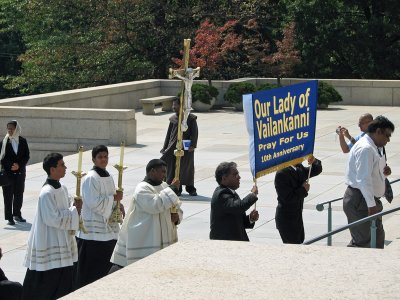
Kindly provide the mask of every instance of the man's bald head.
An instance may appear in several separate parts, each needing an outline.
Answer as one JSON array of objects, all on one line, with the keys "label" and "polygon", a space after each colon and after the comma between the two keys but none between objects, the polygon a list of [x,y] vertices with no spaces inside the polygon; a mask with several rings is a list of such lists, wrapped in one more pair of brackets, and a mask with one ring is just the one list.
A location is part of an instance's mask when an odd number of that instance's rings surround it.
[{"label": "man's bald head", "polygon": [[362,115],[361,115],[359,119],[359,127],[362,132],[367,132],[368,130],[368,125],[373,121],[373,117],[370,113],[366,113]]}]

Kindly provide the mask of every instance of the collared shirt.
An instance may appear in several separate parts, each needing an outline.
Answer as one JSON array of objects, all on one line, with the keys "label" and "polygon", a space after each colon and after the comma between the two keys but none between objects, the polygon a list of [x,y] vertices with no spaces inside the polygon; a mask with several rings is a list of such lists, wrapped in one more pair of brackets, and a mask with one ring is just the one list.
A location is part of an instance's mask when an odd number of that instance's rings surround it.
[{"label": "collared shirt", "polygon": [[368,207],[376,206],[374,197],[382,197],[385,191],[385,177],[383,173],[383,170],[386,164],[384,156],[382,156],[377,147],[369,135],[365,135],[351,149],[346,170],[345,181],[346,184],[352,187],[360,190],[365,200]]},{"label": "collared shirt", "polygon": [[[366,133],[364,132],[362,132],[355,137],[354,138],[355,142],[359,141]],[[354,145],[350,140],[347,144],[349,149],[350,150]]]}]

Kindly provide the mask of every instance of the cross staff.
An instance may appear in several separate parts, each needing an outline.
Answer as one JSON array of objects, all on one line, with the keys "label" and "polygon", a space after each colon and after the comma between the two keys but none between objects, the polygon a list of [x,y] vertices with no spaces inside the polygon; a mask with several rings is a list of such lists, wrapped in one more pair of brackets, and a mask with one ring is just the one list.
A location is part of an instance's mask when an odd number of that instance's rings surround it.
[{"label": "cross staff", "polygon": [[[181,82],[180,101],[180,106],[178,118],[178,125],[177,140],[176,149],[173,154],[176,156],[175,179],[179,180],[180,174],[180,166],[181,158],[184,154],[182,143],[182,124],[183,112],[183,108],[185,89],[185,82],[183,81]],[[191,39],[185,39],[184,42],[183,66],[183,71],[188,69],[189,60],[190,44]],[[170,70],[170,75],[177,73],[177,70]]]}]

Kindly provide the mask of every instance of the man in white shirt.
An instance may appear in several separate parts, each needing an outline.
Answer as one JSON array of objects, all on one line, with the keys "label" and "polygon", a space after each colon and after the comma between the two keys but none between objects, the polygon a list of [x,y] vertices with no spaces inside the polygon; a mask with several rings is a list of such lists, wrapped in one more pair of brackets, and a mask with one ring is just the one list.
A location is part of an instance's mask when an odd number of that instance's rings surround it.
[{"label": "man in white shirt", "polygon": [[66,170],[62,155],[58,153],[51,153],[45,157],[43,164],[43,168],[49,176],[46,181],[41,190],[38,203],[36,215],[30,231],[25,259],[24,266],[28,268],[26,274],[23,285],[23,299],[57,299],[71,292],[73,287],[73,263],[77,261],[77,246],[74,235],[71,234],[71,230],[77,230],[79,226],[79,216],[81,209],[81,204],[77,203],[72,206],[71,205],[73,199],[69,196],[67,188],[58,181],[65,176]]},{"label": "man in white shirt", "polygon": [[[385,176],[391,175],[391,169],[386,164],[385,158],[382,154],[380,148],[385,146],[390,140],[391,135],[394,130],[394,124],[384,116],[377,116],[370,124],[366,135],[359,140],[351,149],[346,170],[346,176],[345,181],[348,186],[343,199],[343,208],[349,224],[358,220],[382,211],[382,204],[378,197],[383,197],[385,190]],[[360,225],[350,228],[352,239],[349,246],[360,247],[370,247],[370,221]],[[385,235],[382,223],[382,218],[376,219],[377,233],[377,248],[383,248]]]},{"label": "man in white shirt", "polygon": [[[368,129],[368,125],[373,121],[373,116],[369,113],[365,113],[359,117],[359,121],[358,125],[361,131],[361,133],[354,137],[351,136],[347,128],[340,126],[339,125],[336,131],[338,133],[340,145],[343,153],[348,153],[354,144],[365,135]],[[347,138],[350,142],[346,142],[345,138]]]}]

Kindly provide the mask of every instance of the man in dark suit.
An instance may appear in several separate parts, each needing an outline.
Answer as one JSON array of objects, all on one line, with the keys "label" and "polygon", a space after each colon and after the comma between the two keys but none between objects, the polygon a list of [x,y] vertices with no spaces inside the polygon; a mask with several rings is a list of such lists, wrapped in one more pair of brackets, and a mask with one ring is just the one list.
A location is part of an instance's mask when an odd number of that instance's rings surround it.
[{"label": "man in dark suit", "polygon": [[[305,236],[302,215],[304,198],[307,197],[310,186],[308,182],[309,168],[311,167],[305,167],[301,164],[296,164],[298,165],[288,167],[278,171],[275,176],[275,188],[277,192],[278,200],[278,205],[276,209],[275,222],[283,243],[298,244],[303,243]],[[322,171],[321,161],[312,157],[307,160],[310,165],[312,164],[310,178],[319,175]]]},{"label": "man in dark suit", "polygon": [[216,169],[215,174],[216,180],[219,185],[215,190],[211,202],[210,227],[210,239],[223,240],[249,241],[245,228],[253,228],[255,223],[259,217],[258,211],[254,210],[247,216],[246,212],[258,199],[258,189],[254,185],[250,193],[242,201],[239,196],[235,191],[240,185],[240,178],[236,163],[232,162],[222,162]]},{"label": "man in dark suit", "polygon": [[3,191],[5,218],[8,222],[9,225],[15,225],[14,220],[21,222],[26,222],[26,220],[22,217],[21,210],[23,202],[23,196],[25,185],[26,169],[26,165],[30,157],[28,145],[26,139],[20,136],[21,129],[17,121],[14,120],[7,123],[7,134],[0,144],[1,153],[0,154],[1,163],[2,167],[9,176],[11,184],[3,187]]}]

